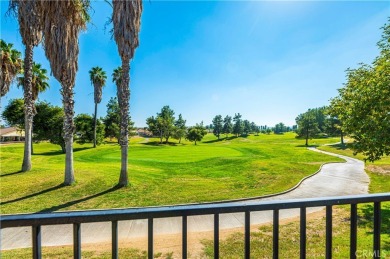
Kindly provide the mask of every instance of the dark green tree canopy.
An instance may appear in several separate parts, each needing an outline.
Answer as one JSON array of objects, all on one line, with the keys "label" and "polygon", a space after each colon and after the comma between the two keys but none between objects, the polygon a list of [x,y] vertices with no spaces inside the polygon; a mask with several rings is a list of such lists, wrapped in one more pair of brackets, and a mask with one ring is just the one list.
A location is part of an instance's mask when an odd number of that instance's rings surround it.
[{"label": "dark green tree canopy", "polygon": [[[94,119],[91,115],[85,114],[79,114],[74,118],[76,129],[76,136],[75,138],[77,143],[82,144],[88,143],[92,143],[94,140]],[[103,123],[99,119],[95,122],[97,122],[96,133],[96,144],[99,145],[103,143],[104,139],[105,127]]]},{"label": "dark green tree canopy", "polygon": [[213,118],[212,122],[212,126],[214,135],[219,139],[220,139],[220,136],[223,130],[223,120],[221,115],[217,115]]},{"label": "dark green tree canopy", "polygon": [[196,124],[196,126],[190,127],[188,130],[186,137],[186,139],[190,141],[195,143],[195,145],[197,145],[197,141],[201,141],[203,138],[207,133],[207,131],[203,125],[203,123],[199,123],[201,124]]},{"label": "dark green tree canopy", "polygon": [[307,146],[308,144],[308,139],[310,139],[316,136],[316,135],[319,131],[318,124],[316,117],[316,110],[312,109],[309,109],[308,111],[304,113],[299,115],[296,119],[296,124],[297,122],[298,127],[297,131],[298,137],[304,137],[306,141],[305,145]]}]

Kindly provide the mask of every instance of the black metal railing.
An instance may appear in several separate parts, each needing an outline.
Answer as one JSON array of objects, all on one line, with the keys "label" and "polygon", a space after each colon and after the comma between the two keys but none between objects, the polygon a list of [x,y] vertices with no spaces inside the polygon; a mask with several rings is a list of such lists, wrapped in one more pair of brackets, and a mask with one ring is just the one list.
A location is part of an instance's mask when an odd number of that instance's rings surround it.
[{"label": "black metal railing", "polygon": [[153,218],[182,217],[182,257],[187,259],[187,216],[214,214],[214,258],[219,258],[219,214],[243,212],[245,216],[244,236],[245,240],[245,248],[244,252],[245,258],[250,258],[250,213],[257,211],[273,211],[273,258],[279,258],[279,210],[300,208],[300,258],[306,258],[306,208],[326,206],[326,243],[325,252],[326,258],[332,258],[332,206],[351,204],[350,231],[350,258],[356,258],[357,244],[357,204],[364,203],[374,203],[373,254],[374,258],[380,258],[381,208],[381,202],[390,201],[390,193],[381,193],[379,194],[363,195],[317,198],[260,202],[254,203],[231,203],[207,204],[141,208],[83,211],[61,212],[41,214],[2,215],[0,220],[1,228],[32,226],[32,246],[34,258],[41,258],[41,225],[73,224],[73,234],[74,258],[81,258],[81,231],[80,227],[81,223],[102,222],[112,222],[112,258],[118,258],[118,221],[141,219],[148,219],[148,258],[153,258]]}]

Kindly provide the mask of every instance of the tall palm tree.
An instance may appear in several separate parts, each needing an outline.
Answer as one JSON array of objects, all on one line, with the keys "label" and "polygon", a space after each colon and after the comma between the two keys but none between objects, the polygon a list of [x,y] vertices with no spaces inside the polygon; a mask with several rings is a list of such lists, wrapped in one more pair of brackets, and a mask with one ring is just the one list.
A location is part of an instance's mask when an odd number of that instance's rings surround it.
[{"label": "tall palm tree", "polygon": [[119,186],[128,186],[128,172],[127,168],[128,164],[128,120],[123,118],[129,118],[129,107],[130,91],[129,87],[130,79],[130,60],[133,58],[135,50],[138,47],[139,43],[138,35],[140,30],[140,23],[142,11],[142,0],[130,0],[126,1],[120,0],[113,0],[113,12],[112,17],[114,38],[117,44],[118,50],[122,63],[122,75],[119,86],[117,84],[117,95],[121,113],[120,138],[119,142],[121,146],[121,168],[119,182]]},{"label": "tall palm tree", "polygon": [[94,122],[94,142],[93,147],[96,148],[96,134],[97,114],[97,105],[101,102],[102,98],[102,89],[106,82],[107,76],[106,77],[106,72],[100,67],[94,67],[89,71],[91,83],[93,84],[94,88],[94,101],[95,105]]},{"label": "tall palm tree", "polygon": [[42,41],[42,25],[41,16],[42,14],[39,9],[38,0],[25,1],[23,0],[10,0],[10,8],[14,10],[17,14],[19,25],[19,31],[25,48],[24,67],[24,83],[23,87],[24,99],[25,129],[25,134],[24,155],[22,167],[22,171],[27,171],[31,170],[31,156],[32,134],[32,129],[34,113],[34,106],[32,89],[33,49],[36,46]]},{"label": "tall palm tree", "polygon": [[[35,103],[38,98],[38,94],[47,90],[49,87],[48,81],[49,79],[47,75],[47,70],[41,67],[41,64],[36,64],[38,63],[33,62],[32,71],[32,78],[31,82],[32,90],[33,115],[35,116],[36,112],[35,105]],[[18,87],[19,86],[24,88],[25,84],[25,79],[24,75],[17,78]],[[33,154],[32,135],[31,136],[31,154]],[[33,127],[31,124],[31,135],[33,132]]]},{"label": "tall palm tree", "polygon": [[16,78],[17,74],[21,71],[22,65],[21,53],[13,48],[13,44],[4,42],[4,40],[0,39],[0,56],[1,60],[0,83],[0,97],[3,97],[9,90],[12,81]]},{"label": "tall palm tree", "polygon": [[74,181],[73,150],[73,135],[75,128],[73,119],[74,115],[74,90],[73,92],[78,65],[77,61],[79,52],[78,38],[80,31],[86,29],[86,25],[90,18],[88,12],[90,5],[89,0],[60,0],[55,1],[40,1],[42,14],[45,14],[43,27],[44,37],[44,47],[46,56],[49,60],[53,76],[60,82],[63,105],[65,116],[64,115],[63,135],[65,143],[66,156],[65,163],[65,176],[64,185],[71,185]]}]

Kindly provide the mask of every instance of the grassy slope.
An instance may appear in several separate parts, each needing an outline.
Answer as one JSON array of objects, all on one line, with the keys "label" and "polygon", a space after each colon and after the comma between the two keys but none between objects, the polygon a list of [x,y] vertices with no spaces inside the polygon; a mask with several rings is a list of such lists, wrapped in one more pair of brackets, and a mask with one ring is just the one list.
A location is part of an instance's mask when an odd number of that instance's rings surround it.
[{"label": "grassy slope", "polygon": [[[178,145],[156,145],[153,139],[133,138],[129,150],[129,173],[131,184],[128,188],[115,189],[120,169],[120,148],[115,144],[106,144],[94,149],[87,145],[81,146],[76,144],[74,153],[76,185],[67,187],[62,187],[64,164],[64,155],[60,153],[57,146],[46,143],[36,144],[32,160],[33,170],[27,173],[20,173],[23,149],[23,144],[1,146],[1,214],[28,212],[108,208],[160,205],[212,201],[257,196],[282,191],[292,187],[304,176],[314,173],[322,163],[330,161],[341,161],[336,158],[309,151],[302,145],[303,140],[295,140],[294,134],[249,136],[248,138],[235,138],[219,141],[210,134],[196,146],[188,142]],[[319,144],[334,141],[333,139],[313,140],[311,144]]]}]

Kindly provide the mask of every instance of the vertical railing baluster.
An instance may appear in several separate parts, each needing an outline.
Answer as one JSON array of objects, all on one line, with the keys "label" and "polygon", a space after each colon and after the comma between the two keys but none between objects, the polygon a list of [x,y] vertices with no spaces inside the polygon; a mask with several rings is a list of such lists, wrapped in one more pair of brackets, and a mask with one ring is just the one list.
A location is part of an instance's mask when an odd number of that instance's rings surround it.
[{"label": "vertical railing baluster", "polygon": [[182,217],[182,258],[185,259],[187,258],[187,217],[186,215]]},{"label": "vertical railing baluster", "polygon": [[36,259],[40,259],[41,257],[41,226],[39,225],[35,226],[32,226],[32,238],[33,254],[33,258]]},{"label": "vertical railing baluster", "polygon": [[328,205],[327,207],[326,205],[326,259],[331,259],[332,257],[332,206]]},{"label": "vertical railing baluster", "polygon": [[112,258],[114,259],[118,259],[118,221],[112,221]]},{"label": "vertical railing baluster", "polygon": [[357,243],[357,204],[351,204],[351,208],[350,225],[350,258],[352,259],[356,259]]},{"label": "vertical railing baluster", "polygon": [[273,211],[273,259],[278,259],[279,257],[279,211],[280,210],[276,209],[274,210]]},{"label": "vertical railing baluster", "polygon": [[73,246],[74,258],[77,259],[81,259],[81,232],[80,223],[74,223],[73,226]]},{"label": "vertical railing baluster", "polygon": [[305,207],[301,207],[300,210],[300,259],[305,259],[306,257],[306,209]]},{"label": "vertical railing baluster", "polygon": [[250,258],[250,211],[245,211],[245,258],[248,259]]},{"label": "vertical railing baluster", "polygon": [[148,257],[149,259],[153,259],[154,258],[153,243],[153,231],[154,233],[153,226],[153,218],[148,218]]},{"label": "vertical railing baluster", "polygon": [[217,213],[215,214],[214,215],[214,258],[217,259],[219,258],[219,214]]},{"label": "vertical railing baluster", "polygon": [[381,203],[379,202],[374,202],[374,238],[373,242],[374,258],[380,258],[380,246],[381,240],[380,242],[381,224]]}]

